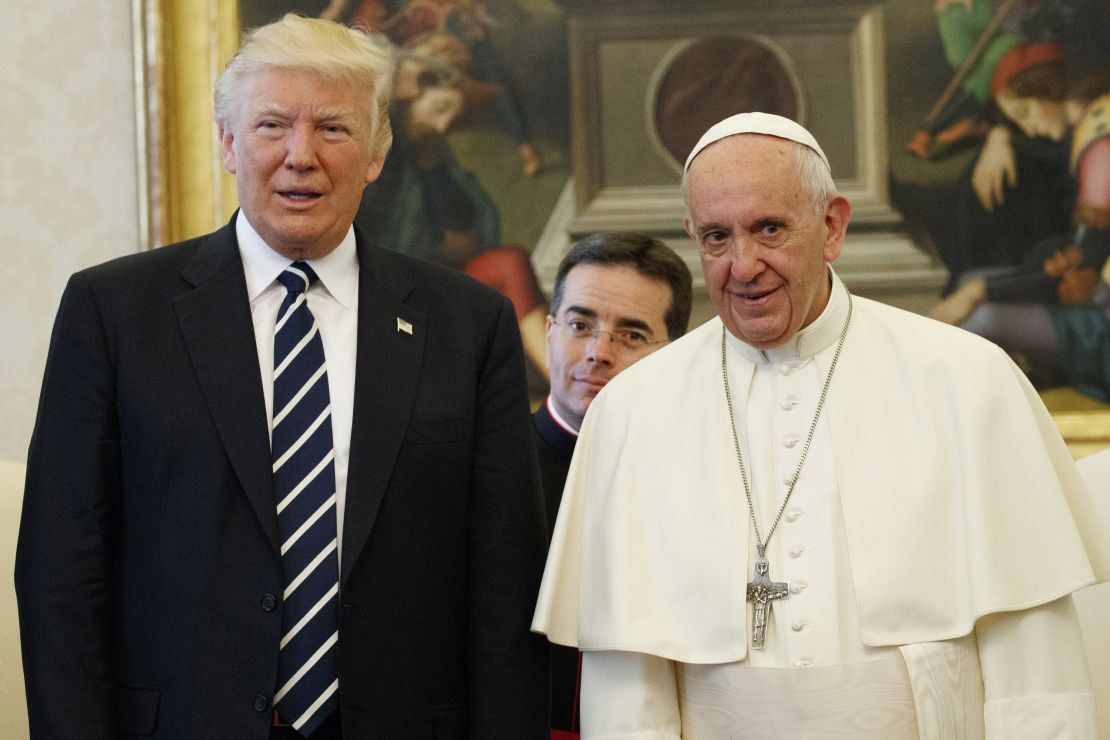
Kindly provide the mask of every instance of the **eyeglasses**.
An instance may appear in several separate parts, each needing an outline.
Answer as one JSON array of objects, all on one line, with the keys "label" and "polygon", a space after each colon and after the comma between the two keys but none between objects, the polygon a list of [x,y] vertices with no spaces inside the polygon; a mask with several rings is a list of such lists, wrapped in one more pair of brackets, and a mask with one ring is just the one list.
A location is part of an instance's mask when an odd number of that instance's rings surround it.
[{"label": "eyeglasses", "polygon": [[585,342],[591,339],[596,339],[601,334],[608,334],[611,342],[615,342],[617,346],[629,351],[643,351],[650,347],[664,342],[666,340],[652,340],[641,330],[633,328],[623,328],[611,331],[597,328],[588,321],[580,318],[573,318],[560,322],[551,316],[552,323],[561,327],[566,334],[575,341]]}]

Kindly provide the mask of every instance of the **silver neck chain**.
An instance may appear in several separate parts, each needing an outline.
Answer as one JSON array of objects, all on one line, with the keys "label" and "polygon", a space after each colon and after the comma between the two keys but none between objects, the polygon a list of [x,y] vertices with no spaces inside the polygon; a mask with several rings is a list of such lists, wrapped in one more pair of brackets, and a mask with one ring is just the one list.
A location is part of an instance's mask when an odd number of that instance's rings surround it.
[{"label": "silver neck chain", "polygon": [[789,484],[787,492],[764,541],[761,537],[756,519],[751,490],[740,447],[727,370],[726,330],[722,325],[721,342],[721,368],[732,433],[736,455],[757,543],[757,551],[760,558],[765,558],[765,549],[778,525],[795,488],[812,442],[834,373],[846,338],[852,315],[852,297],[849,292],[847,317],[844,323],[835,352],[818,401],[815,413],[796,468]]}]

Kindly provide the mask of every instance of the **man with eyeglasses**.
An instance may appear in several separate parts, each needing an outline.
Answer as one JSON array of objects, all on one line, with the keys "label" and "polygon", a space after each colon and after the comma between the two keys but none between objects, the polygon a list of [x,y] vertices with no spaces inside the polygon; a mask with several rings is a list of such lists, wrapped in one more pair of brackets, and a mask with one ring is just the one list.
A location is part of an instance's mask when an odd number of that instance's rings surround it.
[{"label": "man with eyeglasses", "polygon": [[[685,333],[691,311],[692,281],[689,269],[677,254],[657,239],[637,233],[611,233],[590,235],[573,247],[559,265],[547,323],[547,362],[551,377],[551,393],[532,418],[540,463],[549,527],[553,530],[577,436],[587,409],[600,390],[618,373]],[[552,652],[552,738],[573,737],[578,731],[577,708],[578,656],[576,649],[556,646]]]}]

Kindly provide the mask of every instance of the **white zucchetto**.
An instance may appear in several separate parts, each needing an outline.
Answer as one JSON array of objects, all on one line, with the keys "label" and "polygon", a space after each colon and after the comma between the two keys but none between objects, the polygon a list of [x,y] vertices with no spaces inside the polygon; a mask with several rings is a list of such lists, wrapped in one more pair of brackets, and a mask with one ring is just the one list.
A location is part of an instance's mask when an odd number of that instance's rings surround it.
[{"label": "white zucchetto", "polygon": [[799,143],[815,151],[819,156],[831,173],[831,169],[828,159],[811,133],[795,121],[778,115],[759,112],[747,112],[734,115],[719,122],[708,129],[691,151],[684,166],[684,176],[688,171],[691,163],[698,154],[709,145],[729,136],[748,133],[769,135]]}]

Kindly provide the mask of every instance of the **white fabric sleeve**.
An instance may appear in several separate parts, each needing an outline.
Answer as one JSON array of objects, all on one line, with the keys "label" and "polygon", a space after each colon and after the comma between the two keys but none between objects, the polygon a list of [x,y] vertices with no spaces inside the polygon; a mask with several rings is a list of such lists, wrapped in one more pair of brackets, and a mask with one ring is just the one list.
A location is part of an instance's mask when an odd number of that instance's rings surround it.
[{"label": "white fabric sleeve", "polygon": [[1081,630],[1071,594],[1060,599],[1027,610],[992,614],[977,620],[976,633],[984,690],[984,722],[987,740],[1070,738],[1076,740],[1097,739],[1096,708]]},{"label": "white fabric sleeve", "polygon": [[674,665],[672,661],[652,655],[629,652],[603,651],[583,651],[582,656],[581,719],[582,737],[587,740],[677,740],[682,736]]}]

